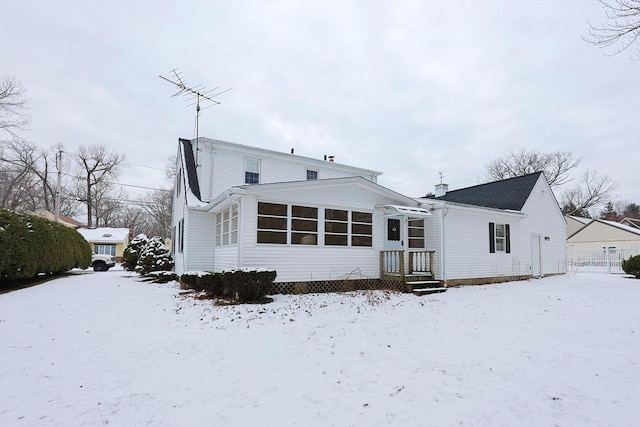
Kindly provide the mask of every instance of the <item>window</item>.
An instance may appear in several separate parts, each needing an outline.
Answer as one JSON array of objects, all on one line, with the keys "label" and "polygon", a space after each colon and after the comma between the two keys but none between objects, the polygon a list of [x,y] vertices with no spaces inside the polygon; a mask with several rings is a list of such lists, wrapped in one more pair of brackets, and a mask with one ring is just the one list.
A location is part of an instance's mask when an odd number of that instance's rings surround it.
[{"label": "window", "polygon": [[292,205],[291,214],[291,244],[317,245],[318,213],[318,208]]},{"label": "window", "polygon": [[116,245],[114,244],[95,244],[94,247],[94,254],[108,255],[115,256],[116,254]]},{"label": "window", "polygon": [[348,211],[331,209],[325,209],[325,245],[336,246],[348,246]]},{"label": "window", "polygon": [[305,179],[310,180],[317,180],[318,178],[318,171],[316,170],[309,170],[308,168],[306,172],[307,178]]},{"label": "window", "polygon": [[178,224],[178,243],[177,241],[178,248],[178,252],[182,253],[184,248],[184,219],[181,219]]},{"label": "window", "polygon": [[176,238],[176,226],[173,226],[171,229],[171,245],[170,252],[173,258],[174,257],[175,257],[175,246]]},{"label": "window", "polygon": [[409,248],[421,248],[421,249],[425,247],[425,228],[423,219],[409,219],[408,224],[408,232]]},{"label": "window", "polygon": [[238,243],[238,205],[233,204],[216,214],[215,231],[215,245],[220,246],[233,245]]},{"label": "window", "polygon": [[258,206],[257,243],[287,244],[288,218],[288,206],[283,204],[279,204],[259,202]]},{"label": "window", "polygon": [[259,184],[260,180],[260,160],[252,159],[245,159],[245,184]]},{"label": "window", "polygon": [[176,195],[179,196],[180,196],[181,190],[182,172],[181,167],[178,171],[176,178]]},{"label": "window", "polygon": [[351,234],[351,246],[372,246],[372,214],[370,213],[352,211]]},{"label": "window", "polygon": [[489,233],[490,253],[503,252],[510,253],[510,228],[509,224],[501,224],[489,223]]}]

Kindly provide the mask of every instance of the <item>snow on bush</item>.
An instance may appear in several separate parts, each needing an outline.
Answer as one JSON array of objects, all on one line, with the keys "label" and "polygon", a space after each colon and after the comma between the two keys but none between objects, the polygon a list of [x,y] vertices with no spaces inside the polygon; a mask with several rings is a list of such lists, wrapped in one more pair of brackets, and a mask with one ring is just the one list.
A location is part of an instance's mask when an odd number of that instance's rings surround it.
[{"label": "snow on bush", "polygon": [[129,271],[134,271],[138,263],[139,257],[142,251],[146,246],[150,239],[144,234],[137,234],[131,241],[125,250],[123,254],[122,267]]},{"label": "snow on bush", "polygon": [[156,236],[149,239],[147,243],[140,253],[138,261],[135,270],[137,272],[144,275],[156,271],[168,271],[172,269],[173,263],[170,253],[161,238]]}]

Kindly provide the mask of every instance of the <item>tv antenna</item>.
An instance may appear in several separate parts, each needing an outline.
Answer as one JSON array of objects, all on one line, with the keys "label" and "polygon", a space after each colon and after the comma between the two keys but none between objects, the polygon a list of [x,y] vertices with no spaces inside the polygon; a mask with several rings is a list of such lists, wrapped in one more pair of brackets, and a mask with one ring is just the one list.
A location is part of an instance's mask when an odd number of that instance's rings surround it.
[{"label": "tv antenna", "polygon": [[181,75],[182,73],[176,68],[170,71],[170,76],[166,77],[161,75],[158,77],[176,86],[179,90],[172,96],[175,97],[183,95],[190,97],[190,103],[188,106],[196,105],[195,131],[196,142],[199,136],[199,120],[201,108],[200,103],[201,99],[205,102],[210,102],[211,104],[203,108],[204,109],[220,104],[220,102],[213,98],[231,90],[231,88],[215,93],[220,88],[218,87],[208,90],[202,85],[193,86],[188,86]]}]

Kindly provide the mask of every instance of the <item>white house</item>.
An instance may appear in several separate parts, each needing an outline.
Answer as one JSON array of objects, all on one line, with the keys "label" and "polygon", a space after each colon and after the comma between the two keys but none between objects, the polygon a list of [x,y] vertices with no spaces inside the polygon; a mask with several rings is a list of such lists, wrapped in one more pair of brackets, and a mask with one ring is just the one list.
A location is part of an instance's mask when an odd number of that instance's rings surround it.
[{"label": "white house", "polygon": [[450,191],[445,183],[437,185],[435,197],[422,199],[422,206],[428,208],[434,215],[426,221],[427,249],[435,251],[434,277],[449,286],[459,284],[488,283],[566,273],[565,243],[566,237],[566,223],[556,199],[543,173],[538,172],[527,175]]},{"label": "white house", "polygon": [[580,268],[584,268],[596,270],[604,268],[610,272],[621,272],[621,261],[635,255],[640,254],[640,229],[624,224],[613,221],[594,219],[587,224],[567,237],[567,254],[570,265]]},{"label": "white house", "polygon": [[[285,284],[363,280],[374,282],[425,279],[444,284],[468,283],[485,283],[507,277],[526,277],[564,272],[565,221],[543,175],[530,176],[524,185],[511,186],[512,190],[523,191],[523,204],[506,208],[480,206],[440,197],[432,199],[414,199],[376,184],[380,172],[338,164],[332,158],[316,159],[204,138],[193,140],[179,139],[173,211],[173,248],[176,273],[198,270],[218,271],[229,268],[258,267],[276,269],[278,283]],[[494,253],[489,253],[488,228],[494,229]],[[562,246],[561,254],[556,250],[557,242]]]}]

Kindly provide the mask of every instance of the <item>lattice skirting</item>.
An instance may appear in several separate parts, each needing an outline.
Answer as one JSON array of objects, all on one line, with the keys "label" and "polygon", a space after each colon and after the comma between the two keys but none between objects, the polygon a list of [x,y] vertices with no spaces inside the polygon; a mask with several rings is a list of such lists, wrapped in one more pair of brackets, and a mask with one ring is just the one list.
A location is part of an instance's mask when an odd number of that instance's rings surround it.
[{"label": "lattice skirting", "polygon": [[272,288],[269,294],[297,294],[314,293],[345,292],[359,290],[391,290],[403,292],[405,287],[403,283],[399,281],[380,279],[355,279],[353,280],[312,281],[306,282],[283,282],[273,283]]}]

